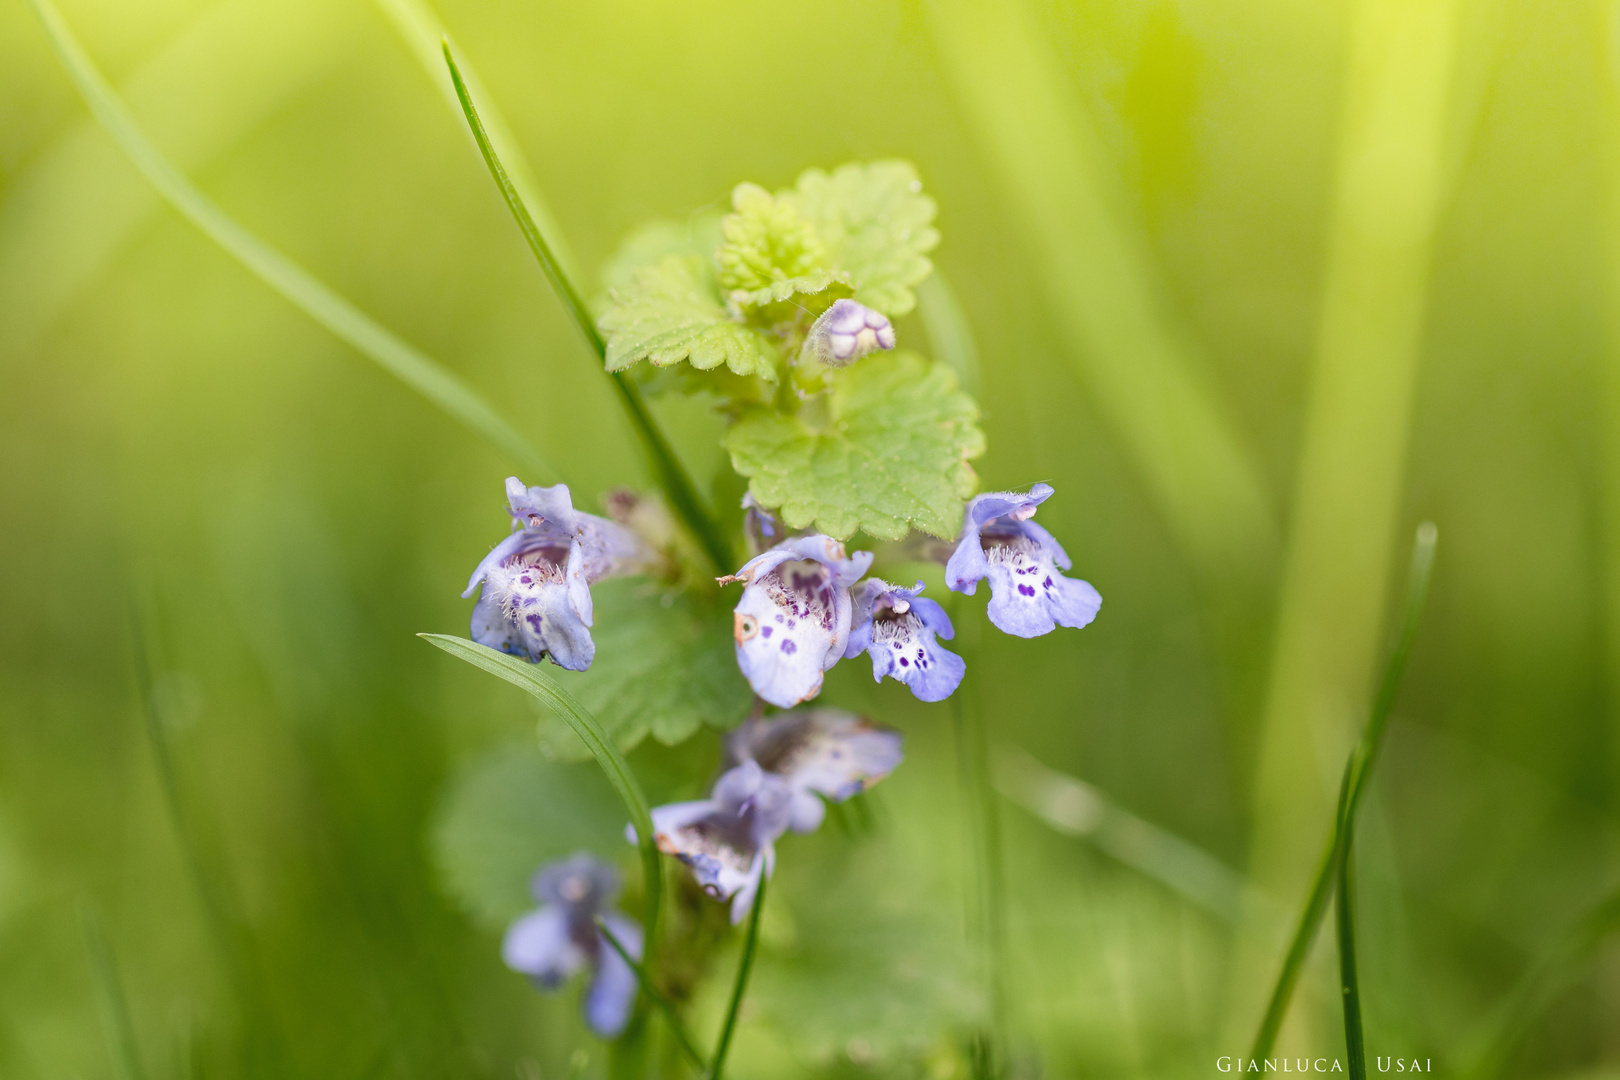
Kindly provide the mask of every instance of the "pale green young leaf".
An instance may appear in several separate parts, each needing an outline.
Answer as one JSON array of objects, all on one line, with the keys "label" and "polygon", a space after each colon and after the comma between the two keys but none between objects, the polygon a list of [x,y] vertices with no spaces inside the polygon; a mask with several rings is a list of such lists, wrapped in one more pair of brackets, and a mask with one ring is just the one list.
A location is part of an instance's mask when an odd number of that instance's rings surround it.
[{"label": "pale green young leaf", "polygon": [[973,493],[977,479],[968,461],[984,451],[975,401],[961,390],[951,369],[905,351],[865,359],[840,374],[830,389],[788,416],[761,407],[747,411],[728,431],[724,442],[736,471],[749,478],[754,497],[765,507],[776,508],[790,528],[814,527],[832,536],[845,539],[859,529],[878,539],[896,539],[914,527],[941,537],[954,536],[960,527],[963,500]]},{"label": "pale green young leaf", "polygon": [[620,371],[644,359],[663,368],[685,360],[701,371],[724,365],[734,373],[775,379],[774,360],[777,351],[767,332],[731,319],[719,298],[711,269],[703,258],[693,255],[669,255],[654,263],[631,270],[628,284],[610,292],[598,324],[607,340],[606,364],[609,371]]},{"label": "pale green young leaf", "polygon": [[[568,687],[622,750],[628,751],[649,735],[664,745],[677,745],[706,725],[727,730],[743,720],[752,702],[752,694],[735,663],[730,613],[720,602],[706,602],[689,594],[664,596],[644,578],[606,580],[593,587],[595,658],[589,670],[566,678]],[[573,759],[585,752],[583,746],[561,722],[547,719],[541,727],[543,745],[557,757]]]},{"label": "pale green young leaf", "polygon": [[529,891],[530,880],[540,865],[584,850],[615,860],[634,851],[624,841],[625,812],[600,772],[590,765],[546,761],[532,743],[503,745],[473,763],[453,781],[436,812],[431,837],[432,854],[442,883],[463,909],[485,926],[497,929],[536,904]]},{"label": "pale green young leaf", "polygon": [[721,242],[721,215],[717,212],[693,213],[683,220],[657,219],[646,223],[631,233],[604,264],[599,275],[603,292],[626,289],[632,282],[635,271],[644,266],[657,263],[669,255],[699,255],[711,264]]},{"label": "pale green young leaf", "polygon": [[814,168],[799,176],[794,192],[798,209],[812,224],[827,253],[828,264],[847,275],[855,290],[855,299],[893,318],[910,312],[916,303],[911,287],[926,278],[933,267],[926,255],[940,240],[932,224],[937,206],[923,191],[914,166],[904,160],[846,164],[829,173]]},{"label": "pale green young leaf", "polygon": [[848,276],[834,269],[827,246],[818,235],[815,226],[801,210],[794,192],[784,192],[774,195],[755,184],[745,183],[737,185],[732,196],[733,212],[721,222],[723,241],[716,255],[719,285],[726,299],[738,309],[785,301],[797,294],[818,294],[836,282],[848,284]]}]

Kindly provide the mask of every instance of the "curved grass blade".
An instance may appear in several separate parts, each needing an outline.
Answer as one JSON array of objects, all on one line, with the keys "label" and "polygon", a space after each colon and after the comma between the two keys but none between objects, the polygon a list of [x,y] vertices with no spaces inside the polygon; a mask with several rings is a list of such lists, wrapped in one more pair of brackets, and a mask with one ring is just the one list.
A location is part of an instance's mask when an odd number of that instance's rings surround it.
[{"label": "curved grass blade", "polygon": [[[563,271],[573,277],[578,277],[578,263],[567,246],[556,219],[543,197],[519,142],[470,63],[464,58],[460,69],[471,94],[484,103],[481,115],[491,140],[508,168],[511,181],[538,223],[542,235],[549,237],[549,247]],[[441,19],[425,0],[375,0],[375,4],[383,12],[459,121],[462,117],[462,109],[453,85],[443,79],[439,46],[449,35]]]},{"label": "curved grass blade", "polygon": [[[694,484],[652,416],[637,387],[622,372],[607,372],[670,504],[721,573],[729,573],[734,565],[727,541],[700,500]],[[540,231],[500,159],[445,40],[442,52],[468,123],[492,177],[539,264],[579,331],[605,368],[606,345],[588,309]]]},{"label": "curved grass blade", "polygon": [[1425,522],[1417,530],[1408,578],[1408,588],[1396,642],[1383,673],[1367,725],[1347,764],[1340,812],[1303,909],[1250,1054],[1251,1059],[1264,1059],[1271,1052],[1301,970],[1322,918],[1350,837],[1344,823],[1352,821],[1378,753],[1415,638],[1431,577],[1438,533],[1433,523]]},{"label": "curved grass blade", "polygon": [[1365,1042],[1361,1011],[1355,946],[1352,866],[1353,833],[1354,825],[1348,806],[1352,768],[1354,763],[1353,757],[1346,769],[1340,797],[1338,831],[1345,838],[1338,846],[1336,916],[1337,941],[1340,965],[1341,992],[1347,1053],[1348,1080],[1366,1080]]},{"label": "curved grass blade", "polygon": [[648,955],[652,955],[663,891],[661,869],[647,801],[627,762],[597,722],[552,675],[542,668],[466,639],[447,635],[426,633],[417,635],[441,649],[528,692],[567,722],[589,749],[628,810],[643,864],[646,899],[645,930]]},{"label": "curved grass blade", "polygon": [[534,447],[464,383],[433,360],[391,333],[306,271],[232,220],[175,168],[147,138],[123,103],[101,74],[49,0],[30,0],[61,62],[95,118],[142,173],[173,208],[261,280],[304,313],[467,428],[504,452],[525,470],[556,480],[557,474]]},{"label": "curved grass blade", "polygon": [[767,886],[767,875],[762,873],[754,899],[732,994],[711,1065],[704,1080],[721,1080],[723,1067],[734,1032],[741,1004],[744,997],[756,949],[760,919]]},{"label": "curved grass blade", "polygon": [[86,951],[116,1071],[121,1080],[146,1080],[146,1071],[140,1059],[127,999],[114,953],[89,903],[81,899],[79,906],[79,914]]},{"label": "curved grass blade", "polygon": [[596,921],[597,928],[609,945],[633,971],[646,996],[656,1005],[665,1018],[681,1050],[691,1064],[701,1073],[705,1067],[705,1062],[693,1043],[670,1002],[654,985],[644,967],[631,956],[604,920],[598,917]]}]

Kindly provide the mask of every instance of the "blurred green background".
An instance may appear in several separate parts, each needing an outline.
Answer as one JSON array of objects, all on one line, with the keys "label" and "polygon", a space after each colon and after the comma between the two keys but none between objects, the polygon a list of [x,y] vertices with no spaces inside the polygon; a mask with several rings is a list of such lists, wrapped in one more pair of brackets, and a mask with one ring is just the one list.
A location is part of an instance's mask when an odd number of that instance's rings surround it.
[{"label": "blurred green background", "polygon": [[[1261,898],[1245,913],[1197,899],[1012,801],[999,805],[1008,847],[1010,1025],[1025,1076],[1207,1076],[1248,1045],[1287,927],[1328,827],[1337,774],[1367,704],[1414,525],[1433,519],[1442,537],[1432,600],[1359,838],[1369,1055],[1427,1058],[1440,1073],[1620,1075],[1620,952],[1578,922],[1616,886],[1620,800],[1620,381],[1612,6],[1575,0],[1010,0],[1006,4],[441,2],[438,12],[508,119],[586,277],[641,220],[720,206],[739,179],[782,187],[804,167],[894,155],[914,160],[941,207],[936,255],[977,336],[988,452],[977,464],[985,487],[1057,486],[1041,516],[1107,600],[1095,626],[1027,642],[979,633],[972,684],[996,748],[1017,748],[1241,872]],[[540,758],[522,696],[414,640],[416,631],[465,632],[464,576],[502,530],[504,460],[263,286],[168,208],[92,122],[24,2],[2,0],[0,41],[0,1076],[122,1076],[128,1060],[81,924],[101,927],[128,1002],[133,1053],[148,1076],[561,1076],[603,1067],[568,995],[544,999],[499,964],[498,933],[533,852],[590,830],[538,793],[592,782]],[[235,218],[474,385],[542,449],[587,508],[612,484],[646,482],[630,430],[518,236],[441,89],[397,30],[400,2],[349,0],[64,0],[63,13],[158,144]],[[970,892],[949,717],[848,663],[832,673],[827,697],[904,729],[910,759],[873,797],[876,833],[789,839],[734,1076],[961,1074],[960,1033],[975,1007],[961,952]],[[1281,1045],[1296,1054],[1341,1055],[1331,941],[1321,941]],[[691,793],[713,762],[713,736],[631,755],[654,799]],[[692,401],[660,405],[696,476],[721,470],[717,423]]]}]

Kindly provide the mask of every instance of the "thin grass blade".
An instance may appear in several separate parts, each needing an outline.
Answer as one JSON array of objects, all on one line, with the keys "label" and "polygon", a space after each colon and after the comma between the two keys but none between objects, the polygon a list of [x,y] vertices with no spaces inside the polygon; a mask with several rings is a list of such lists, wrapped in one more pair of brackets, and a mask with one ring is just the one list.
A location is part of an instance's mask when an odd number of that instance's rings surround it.
[{"label": "thin grass blade", "polygon": [[720,1080],[735,1028],[756,951],[759,927],[768,878],[762,873],[754,899],[733,989],[725,1018],[710,1067],[704,1080]]},{"label": "thin grass blade", "polygon": [[89,966],[101,1010],[115,1070],[122,1080],[146,1080],[147,1074],[141,1061],[126,997],[115,956],[95,914],[86,900],[79,903],[79,914]]},{"label": "thin grass blade", "polygon": [[976,398],[980,388],[980,362],[979,351],[968,320],[953,289],[938,266],[917,286],[918,310],[927,332],[928,339],[936,358],[944,362],[954,370],[963,389]]},{"label": "thin grass blade", "polygon": [[1353,823],[1345,822],[1345,844],[1341,845],[1338,861],[1338,901],[1335,905],[1338,920],[1338,981],[1345,1011],[1345,1054],[1350,1080],[1367,1080],[1367,1041],[1361,1026],[1361,979],[1356,972],[1356,908],[1353,901],[1354,885],[1349,855],[1353,846],[1349,840]]},{"label": "thin grass blade", "polygon": [[391,333],[307,272],[232,220],[175,168],[145,136],[126,107],[90,59],[50,0],[29,0],[62,63],[93,115],[152,185],[186,219],[288,301],[460,423],[496,446],[529,472],[555,480],[557,474],[538,451],[465,384],[433,360]]},{"label": "thin grass blade", "polygon": [[1257,1061],[1270,1055],[1302,968],[1325,912],[1349,836],[1340,825],[1353,819],[1381,744],[1415,639],[1431,578],[1438,533],[1433,523],[1425,522],[1417,529],[1408,577],[1408,584],[1396,641],[1382,676],[1366,726],[1346,768],[1339,813],[1285,957],[1249,1056]]},{"label": "thin grass blade", "polygon": [[[532,213],[560,267],[570,277],[578,277],[578,263],[568,248],[554,215],[542,195],[532,169],[508,123],[471,64],[464,56],[460,69],[471,95],[483,103],[481,116],[491,140],[508,168],[513,185]],[[376,5],[388,19],[459,122],[464,114],[452,82],[445,81],[441,58],[441,43],[449,37],[447,28],[426,0],[375,0]]]},{"label": "thin grass blade", "polygon": [[[721,573],[729,573],[734,564],[728,543],[703,504],[692,481],[651,414],[637,387],[620,372],[606,372],[647,454],[654,473],[671,506]],[[501,194],[544,273],[585,340],[605,368],[606,345],[586,305],[535,222],[499,156],[452,55],[447,41],[442,43],[444,57],[465,116],[487,166]]]},{"label": "thin grass blade", "polygon": [[633,971],[644,993],[657,1007],[663,1015],[681,1050],[691,1064],[701,1073],[705,1068],[705,1062],[687,1033],[673,1006],[663,994],[657,989],[643,966],[631,956],[604,920],[597,918],[596,924],[605,941]]},{"label": "thin grass blade", "polygon": [[663,891],[661,870],[648,804],[640,786],[627,762],[597,721],[553,676],[540,667],[459,637],[425,633],[418,636],[441,649],[528,692],[568,723],[589,749],[627,809],[636,834],[645,876],[646,914],[644,918],[648,955],[652,955]]}]

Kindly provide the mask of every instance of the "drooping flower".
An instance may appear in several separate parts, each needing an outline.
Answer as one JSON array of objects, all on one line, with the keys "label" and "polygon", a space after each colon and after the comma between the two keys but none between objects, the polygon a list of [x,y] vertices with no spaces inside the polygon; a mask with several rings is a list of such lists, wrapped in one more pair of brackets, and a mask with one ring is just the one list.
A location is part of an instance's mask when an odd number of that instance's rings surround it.
[{"label": "drooping flower", "polygon": [[1058,569],[1071,569],[1071,561],[1050,533],[1032,520],[1038,506],[1054,493],[1051,485],[1035,484],[1027,494],[1009,492],[980,494],[970,501],[966,510],[962,535],[946,566],[946,583],[952,590],[972,595],[979,581],[988,576],[993,594],[986,610],[992,623],[1006,633],[1027,638],[1047,634],[1056,626],[1083,627],[1095,619],[1102,597],[1088,582],[1063,578]]},{"label": "drooping flower", "polygon": [[828,366],[843,367],[878,349],[893,349],[896,344],[895,332],[889,320],[882,314],[851,299],[844,298],[836,301],[813,323],[803,346],[802,356],[813,357]]},{"label": "drooping flower", "polygon": [[902,762],[901,734],[848,712],[831,708],[811,708],[790,711],[768,719],[750,718],[726,737],[726,761],[729,768],[750,761],[784,780],[793,794],[789,827],[800,834],[816,830],[826,814],[822,798],[839,803],[866,790],[890,774]]},{"label": "drooping flower", "polygon": [[852,628],[844,656],[851,659],[864,650],[872,658],[874,680],[879,682],[886,676],[902,681],[920,701],[935,702],[945,699],[958,687],[966,670],[963,658],[940,647],[935,637],[950,640],[955,633],[948,615],[936,601],[918,596],[925,586],[920,581],[910,590],[873,578],[867,578],[852,590],[854,610]]},{"label": "drooping flower", "polygon": [[[715,783],[709,799],[663,805],[651,811],[656,844],[661,852],[676,856],[690,868],[698,884],[715,900],[732,899],[731,919],[739,923],[751,906],[762,876],[771,875],[775,860],[774,843],[792,823],[793,790],[783,778],[762,768],[756,761],[748,760],[725,772]],[[626,837],[634,841],[634,831],[627,828]]]},{"label": "drooping flower", "polygon": [[608,943],[595,922],[600,917],[629,955],[639,961],[644,943],[641,926],[610,907],[620,884],[612,867],[583,852],[541,868],[531,883],[531,892],[541,907],[511,923],[502,942],[502,958],[509,968],[528,976],[541,991],[553,992],[581,969],[592,972],[582,1005],[586,1021],[598,1035],[612,1039],[622,1032],[629,1018],[637,987],[635,973]]},{"label": "drooping flower", "polygon": [[748,561],[735,575],[719,578],[720,584],[743,582],[744,594],[734,610],[734,636],[739,666],[757,695],[773,705],[786,709],[816,696],[822,687],[823,673],[842,657],[852,623],[850,588],[872,564],[872,552],[857,552],[848,557],[842,544],[824,535],[814,534],[788,540]]},{"label": "drooping flower", "polygon": [[483,585],[471,619],[471,637],[481,644],[537,662],[544,656],[568,670],[588,669],[596,650],[589,631],[593,618],[589,585],[604,578],[636,569],[648,556],[646,547],[633,531],[614,522],[573,509],[567,485],[527,488],[514,476],[505,481],[514,530],[481,561],[470,578],[464,597]]}]

